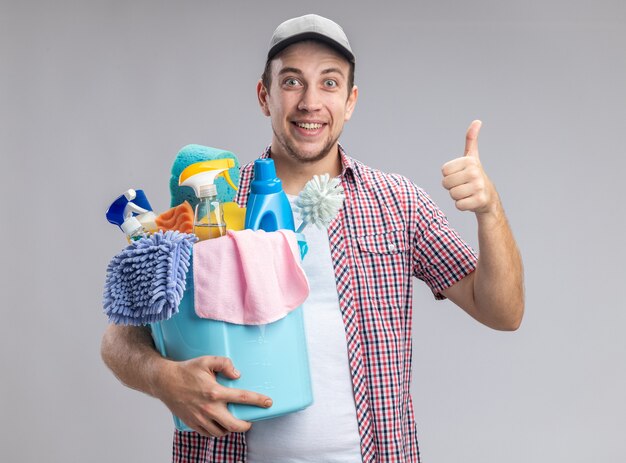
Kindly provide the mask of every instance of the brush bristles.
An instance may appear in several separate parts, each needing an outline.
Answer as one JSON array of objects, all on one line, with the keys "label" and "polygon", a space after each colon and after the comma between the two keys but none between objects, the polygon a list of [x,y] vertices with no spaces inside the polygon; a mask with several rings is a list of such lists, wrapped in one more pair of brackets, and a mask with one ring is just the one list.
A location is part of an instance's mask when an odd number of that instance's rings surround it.
[{"label": "brush bristles", "polygon": [[315,175],[304,187],[295,202],[297,210],[303,223],[302,229],[305,224],[315,225],[320,229],[327,228],[335,217],[343,205],[344,197],[344,192],[339,179],[335,178],[330,179],[329,174],[324,174],[320,176]]}]

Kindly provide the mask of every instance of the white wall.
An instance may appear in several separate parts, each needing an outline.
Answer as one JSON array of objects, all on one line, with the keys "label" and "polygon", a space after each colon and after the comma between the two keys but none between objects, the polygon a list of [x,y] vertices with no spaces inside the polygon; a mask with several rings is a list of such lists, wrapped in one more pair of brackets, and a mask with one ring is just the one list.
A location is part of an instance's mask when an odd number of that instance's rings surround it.
[{"label": "white wall", "polygon": [[144,188],[156,210],[169,207],[168,181],[170,164],[177,151],[189,142],[230,149],[244,162],[254,159],[270,140],[270,125],[257,108],[254,87],[263,66],[267,43],[275,26],[286,18],[314,11],[337,20],[347,32],[357,56],[358,108],[342,139],[349,154],[376,167],[405,174],[430,192],[465,238],[476,246],[474,217],[457,212],[440,183],[440,165],[462,154],[465,128],[474,117],[484,120],[480,141],[482,163],[500,191],[526,264],[527,314],[518,333],[498,333],[479,325],[450,303],[436,303],[422,283],[416,285],[414,328],[414,398],[423,460],[429,462],[617,462],[626,457],[623,431],[626,427],[625,308],[619,292],[625,275],[623,178],[626,169],[623,135],[626,131],[626,7],[622,1],[443,1],[435,2],[318,2],[306,6],[292,2],[124,1],[3,2],[0,7],[0,153],[2,157],[2,292],[0,412],[0,447],[6,461],[49,462],[169,461],[172,425],[167,409],[157,401],[121,386],[99,360],[99,342],[107,321],[100,311],[106,262],[123,246],[123,236],[105,221],[104,211],[113,198],[128,187]]}]

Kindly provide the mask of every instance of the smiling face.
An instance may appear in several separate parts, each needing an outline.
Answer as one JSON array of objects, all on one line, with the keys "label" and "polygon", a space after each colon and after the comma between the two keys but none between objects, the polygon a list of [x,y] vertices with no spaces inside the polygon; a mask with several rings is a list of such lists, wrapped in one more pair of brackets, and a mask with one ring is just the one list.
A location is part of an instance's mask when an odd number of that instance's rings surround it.
[{"label": "smiling face", "polygon": [[291,45],[281,52],[271,63],[271,83],[269,92],[261,81],[257,86],[257,92],[262,111],[265,115],[270,117],[273,131],[272,148],[272,157],[311,164],[323,160],[333,154],[337,154],[337,142],[346,121],[350,119],[357,99],[357,88],[348,89],[349,63],[343,56],[324,44],[313,41],[305,41]]}]

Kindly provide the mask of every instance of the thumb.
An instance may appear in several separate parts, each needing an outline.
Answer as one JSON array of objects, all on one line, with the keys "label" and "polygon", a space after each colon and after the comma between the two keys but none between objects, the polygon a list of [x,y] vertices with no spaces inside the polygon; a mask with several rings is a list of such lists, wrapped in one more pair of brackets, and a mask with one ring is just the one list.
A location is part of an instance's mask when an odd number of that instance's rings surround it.
[{"label": "thumb", "polygon": [[481,120],[474,120],[470,125],[467,131],[466,136],[465,148],[464,155],[479,158],[478,145],[478,137],[482,124]]}]

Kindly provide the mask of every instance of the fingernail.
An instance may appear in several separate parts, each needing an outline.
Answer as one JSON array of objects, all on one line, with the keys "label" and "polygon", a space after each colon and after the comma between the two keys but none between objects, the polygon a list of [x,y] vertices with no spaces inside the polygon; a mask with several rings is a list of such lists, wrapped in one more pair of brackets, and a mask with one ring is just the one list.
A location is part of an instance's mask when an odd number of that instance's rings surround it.
[{"label": "fingernail", "polygon": [[236,377],[239,377],[240,376],[240,372],[236,369],[234,369],[233,372]]},{"label": "fingernail", "polygon": [[271,407],[272,405],[272,401],[271,399],[267,399],[264,403],[264,406],[267,407]]}]

